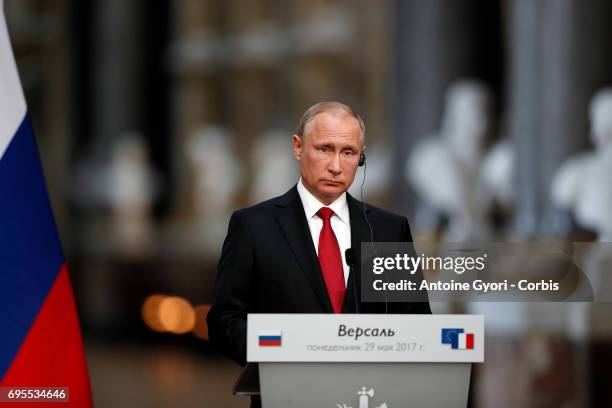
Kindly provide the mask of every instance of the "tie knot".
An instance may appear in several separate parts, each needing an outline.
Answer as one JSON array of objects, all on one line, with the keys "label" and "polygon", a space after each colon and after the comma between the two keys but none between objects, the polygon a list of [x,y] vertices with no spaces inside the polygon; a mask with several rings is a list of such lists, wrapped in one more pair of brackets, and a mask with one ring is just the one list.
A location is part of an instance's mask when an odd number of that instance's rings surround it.
[{"label": "tie knot", "polygon": [[327,207],[323,207],[318,210],[317,214],[324,222],[328,222],[334,213],[335,212],[331,209]]}]

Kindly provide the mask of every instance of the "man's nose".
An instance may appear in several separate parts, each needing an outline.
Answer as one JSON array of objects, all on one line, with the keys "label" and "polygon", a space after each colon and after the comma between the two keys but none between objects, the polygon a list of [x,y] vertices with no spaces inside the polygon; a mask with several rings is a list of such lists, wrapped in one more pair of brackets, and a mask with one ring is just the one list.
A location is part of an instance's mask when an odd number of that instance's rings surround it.
[{"label": "man's nose", "polygon": [[328,169],[333,175],[337,175],[341,173],[341,166],[340,159],[341,161],[340,154],[337,154],[332,157],[328,165]]}]

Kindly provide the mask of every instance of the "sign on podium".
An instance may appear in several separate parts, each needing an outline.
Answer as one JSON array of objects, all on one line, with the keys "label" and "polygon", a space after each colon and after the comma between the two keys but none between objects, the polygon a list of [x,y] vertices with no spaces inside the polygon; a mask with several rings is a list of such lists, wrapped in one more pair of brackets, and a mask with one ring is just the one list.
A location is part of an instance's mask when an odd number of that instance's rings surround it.
[{"label": "sign on podium", "polygon": [[471,364],[484,361],[484,317],[479,315],[362,315],[294,314],[249,314],[248,319],[247,348],[247,361],[259,364],[260,391],[263,408],[298,407],[364,408],[425,407],[465,407],[467,403]]}]

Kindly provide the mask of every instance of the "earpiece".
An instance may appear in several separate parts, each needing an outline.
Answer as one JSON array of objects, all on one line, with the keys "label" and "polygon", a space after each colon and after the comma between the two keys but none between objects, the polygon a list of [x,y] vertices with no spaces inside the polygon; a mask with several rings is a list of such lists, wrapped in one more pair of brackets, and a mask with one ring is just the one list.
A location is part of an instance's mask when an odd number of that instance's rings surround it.
[{"label": "earpiece", "polygon": [[360,154],[358,165],[360,167],[364,166],[364,165],[366,161],[366,157],[364,153]]},{"label": "earpiece", "polygon": [[[367,169],[366,158],[365,154],[362,153],[359,159],[358,166],[364,166],[363,177],[360,189],[360,193],[362,204],[363,217],[367,224],[370,232],[370,242],[373,254],[376,256],[378,255],[374,246],[374,233],[373,228],[367,216],[366,211],[366,206],[363,193],[363,189],[365,182]],[[385,314],[388,314],[388,293],[385,289],[384,293],[385,295]],[[388,277],[386,273],[384,275],[385,279],[388,284]]]}]

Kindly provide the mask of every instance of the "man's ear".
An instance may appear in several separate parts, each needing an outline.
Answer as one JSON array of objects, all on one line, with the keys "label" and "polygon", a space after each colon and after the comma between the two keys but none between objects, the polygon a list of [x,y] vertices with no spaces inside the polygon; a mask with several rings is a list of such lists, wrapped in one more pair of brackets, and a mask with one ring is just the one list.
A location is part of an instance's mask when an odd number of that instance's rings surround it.
[{"label": "man's ear", "polygon": [[301,160],[302,148],[302,142],[300,136],[294,134],[292,139],[293,145],[294,154],[295,158],[299,161]]}]

